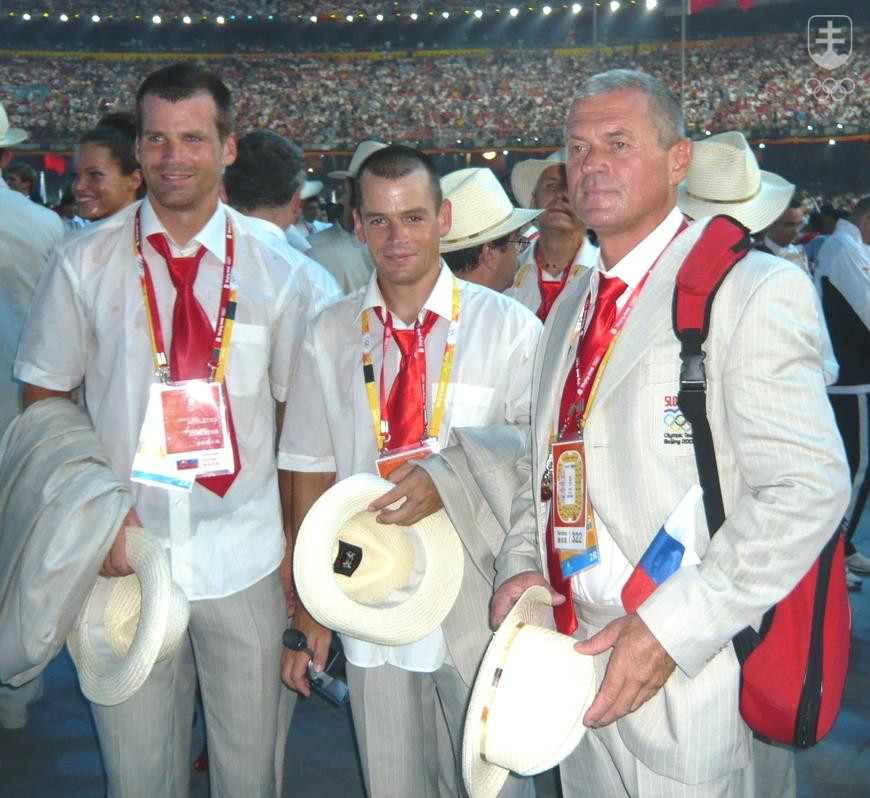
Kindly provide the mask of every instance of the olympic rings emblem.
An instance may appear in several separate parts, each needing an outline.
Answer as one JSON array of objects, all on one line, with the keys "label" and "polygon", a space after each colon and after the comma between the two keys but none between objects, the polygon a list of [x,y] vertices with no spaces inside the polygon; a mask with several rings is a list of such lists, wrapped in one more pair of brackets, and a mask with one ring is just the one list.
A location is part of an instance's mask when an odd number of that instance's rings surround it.
[{"label": "olympic rings emblem", "polygon": [[663,417],[664,425],[667,431],[673,433],[681,432],[690,427],[688,420],[685,417],[678,409],[673,409],[665,412]]},{"label": "olympic rings emblem", "polygon": [[805,83],[805,88],[807,92],[811,94],[818,100],[822,102],[827,102],[830,98],[837,102],[842,102],[850,94],[855,90],[855,82],[849,77],[838,80],[831,78],[827,78],[821,81],[816,78],[810,78]]}]

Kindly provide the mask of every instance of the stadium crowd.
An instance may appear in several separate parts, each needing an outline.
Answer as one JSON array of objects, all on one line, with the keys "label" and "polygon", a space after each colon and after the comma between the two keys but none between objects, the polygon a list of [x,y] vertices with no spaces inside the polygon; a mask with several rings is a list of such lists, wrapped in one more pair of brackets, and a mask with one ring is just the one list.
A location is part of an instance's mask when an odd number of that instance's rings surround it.
[{"label": "stadium crowd", "polygon": [[[661,45],[627,52],[601,50],[597,66],[588,54],[560,55],[544,50],[439,54],[381,53],[374,57],[338,59],[298,53],[273,54],[266,59],[250,54],[209,59],[240,97],[238,116],[240,129],[267,127],[316,148],[345,147],[367,136],[412,141],[436,148],[462,144],[558,143],[564,102],[563,75],[580,75],[621,63],[648,72],[679,92],[681,70],[679,48]],[[727,129],[742,129],[760,135],[791,135],[836,125],[862,125],[866,119],[865,87],[870,65],[866,49],[856,42],[854,61],[848,66],[855,90],[841,102],[816,100],[805,88],[806,79],[828,77],[808,60],[804,41],[795,36],[756,39],[737,48],[715,43],[696,44],[687,53],[686,119],[689,132],[695,135]],[[0,91],[13,123],[29,129],[41,147],[67,147],[108,108],[130,108],[135,87],[146,72],[172,61],[100,56],[34,56],[9,56],[0,63]]]}]

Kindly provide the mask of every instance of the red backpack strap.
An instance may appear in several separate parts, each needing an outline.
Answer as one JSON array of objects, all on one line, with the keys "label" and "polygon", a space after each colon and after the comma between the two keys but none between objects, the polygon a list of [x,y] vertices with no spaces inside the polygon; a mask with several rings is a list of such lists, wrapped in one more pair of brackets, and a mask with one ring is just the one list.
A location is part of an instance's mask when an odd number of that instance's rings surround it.
[{"label": "red backpack strap", "polygon": [[674,331],[681,344],[681,363],[678,403],[683,414],[692,425],[693,442],[709,532],[711,537],[724,521],[724,511],[712,437],[706,413],[706,390],[705,353],[702,347],[708,333],[713,299],[719,287],[731,269],[751,248],[751,240],[747,229],[729,216],[715,216],[710,221],[682,264],[676,279],[672,311]]}]

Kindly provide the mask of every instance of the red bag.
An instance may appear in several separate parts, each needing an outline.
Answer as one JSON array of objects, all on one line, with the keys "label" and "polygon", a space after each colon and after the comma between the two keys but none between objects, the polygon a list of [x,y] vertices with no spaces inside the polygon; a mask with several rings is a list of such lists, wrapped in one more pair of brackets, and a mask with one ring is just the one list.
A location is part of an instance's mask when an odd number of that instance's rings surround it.
[{"label": "red bag", "polygon": [[[844,545],[839,529],[822,551],[814,565],[791,592],[765,614],[759,632],[748,626],[734,637],[733,643],[741,668],[740,711],[745,721],[757,736],[800,747],[811,747],[831,730],[840,707],[848,664],[851,617],[845,578]],[[708,526],[711,536],[720,528],[725,518],[712,435],[706,413],[706,378],[702,345],[707,336],[713,297],[733,265],[745,255],[750,246],[748,231],[728,216],[714,216],[687,257],[677,277],[673,305],[673,328],[681,344],[681,366],[678,405],[692,426],[694,448]]]}]

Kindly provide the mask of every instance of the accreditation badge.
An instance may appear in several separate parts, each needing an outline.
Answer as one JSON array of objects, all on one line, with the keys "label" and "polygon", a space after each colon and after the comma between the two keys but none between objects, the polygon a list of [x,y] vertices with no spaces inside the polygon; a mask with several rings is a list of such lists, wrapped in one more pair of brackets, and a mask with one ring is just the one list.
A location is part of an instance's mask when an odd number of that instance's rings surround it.
[{"label": "accreditation badge", "polygon": [[552,517],[554,545],[559,554],[563,579],[595,565],[599,562],[599,553],[592,514],[588,499],[584,443],[580,437],[552,443]]},{"label": "accreditation badge", "polygon": [[436,438],[429,438],[419,443],[395,449],[376,459],[375,463],[379,474],[383,479],[387,479],[391,472],[406,462],[417,459],[422,459],[436,453],[440,450],[440,446]]},{"label": "accreditation badge", "polygon": [[200,379],[171,384],[157,383],[151,385],[148,403],[132,468],[131,481],[161,487],[189,491],[197,477],[232,473],[234,467],[232,446],[229,431],[225,391],[222,384]]}]

